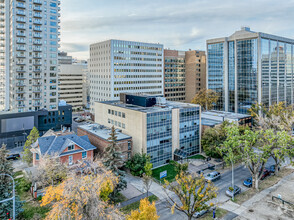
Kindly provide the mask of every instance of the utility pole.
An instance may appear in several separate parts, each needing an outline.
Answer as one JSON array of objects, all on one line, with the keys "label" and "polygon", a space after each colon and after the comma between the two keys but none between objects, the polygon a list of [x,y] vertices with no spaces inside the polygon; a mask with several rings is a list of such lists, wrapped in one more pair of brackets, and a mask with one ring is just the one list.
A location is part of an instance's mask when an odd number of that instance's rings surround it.
[{"label": "utility pole", "polygon": [[0,174],[0,176],[7,176],[11,178],[13,182],[13,196],[11,198],[5,199],[1,201],[0,202],[1,203],[7,202],[8,201],[13,200],[13,220],[17,219],[15,217],[15,183],[14,179],[11,175],[7,174]]},{"label": "utility pole", "polygon": [[232,184],[233,190],[232,199],[234,202],[234,167],[233,160],[231,157],[232,171]]}]

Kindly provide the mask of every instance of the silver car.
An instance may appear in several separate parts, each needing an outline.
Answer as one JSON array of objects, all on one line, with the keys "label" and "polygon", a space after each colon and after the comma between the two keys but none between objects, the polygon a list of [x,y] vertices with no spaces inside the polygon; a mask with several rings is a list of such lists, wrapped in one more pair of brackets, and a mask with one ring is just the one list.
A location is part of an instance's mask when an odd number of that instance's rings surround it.
[{"label": "silver car", "polygon": [[201,211],[194,213],[193,217],[198,218],[207,213],[209,210],[201,210]]},{"label": "silver car", "polygon": [[215,171],[214,171],[210,173],[205,176],[205,179],[208,181],[213,181],[217,180],[221,178],[221,174],[219,172]]},{"label": "silver car", "polygon": [[241,193],[241,188],[235,185],[234,188],[230,187],[227,191],[226,189],[226,195],[230,197],[233,197],[233,194],[235,196],[236,195],[240,193]]}]

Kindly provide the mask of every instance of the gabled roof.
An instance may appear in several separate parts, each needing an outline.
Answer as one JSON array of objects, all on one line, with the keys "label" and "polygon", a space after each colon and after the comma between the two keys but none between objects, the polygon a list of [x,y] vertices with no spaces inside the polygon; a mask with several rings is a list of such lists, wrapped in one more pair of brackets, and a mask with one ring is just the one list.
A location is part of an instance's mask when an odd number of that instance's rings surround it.
[{"label": "gabled roof", "polygon": [[69,145],[73,143],[77,145],[83,149],[80,151],[87,151],[96,149],[96,147],[91,144],[87,136],[78,136],[75,134],[68,134],[70,135],[60,136],[47,136],[38,138],[38,142],[41,154],[43,155],[47,154],[52,155],[56,154],[60,155]]}]

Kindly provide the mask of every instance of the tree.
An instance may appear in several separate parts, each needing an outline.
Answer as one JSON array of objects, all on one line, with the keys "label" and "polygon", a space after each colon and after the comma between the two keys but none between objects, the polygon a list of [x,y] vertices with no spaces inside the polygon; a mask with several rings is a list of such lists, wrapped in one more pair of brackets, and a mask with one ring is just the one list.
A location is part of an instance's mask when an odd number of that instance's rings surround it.
[{"label": "tree", "polygon": [[275,163],[275,174],[277,174],[279,169],[278,168],[281,164],[281,163],[285,161],[285,157],[289,155],[291,147],[292,148],[291,144],[292,140],[292,137],[286,131],[282,131],[274,132],[274,130],[273,129],[269,129],[264,132],[264,136],[265,146],[266,144],[270,151],[270,156],[274,159]]},{"label": "tree", "polygon": [[[7,176],[0,176],[0,201],[7,199],[12,197],[13,183],[11,178]],[[0,174],[8,174],[12,176],[13,176],[14,172],[13,171],[12,162],[5,159],[8,155],[8,150],[6,149],[6,145],[3,144],[1,148],[0,149]],[[0,219],[6,219],[10,217],[12,217],[13,209],[13,204],[12,200],[2,203],[0,203]],[[22,208],[22,203],[19,198],[20,197],[16,196],[16,216],[23,211]],[[9,216],[7,216],[7,213],[9,213]]]},{"label": "tree", "polygon": [[35,182],[39,182],[45,187],[49,185],[55,185],[65,179],[67,175],[68,170],[65,164],[61,163],[60,159],[57,155],[53,155],[49,156],[50,155],[45,155],[40,161],[38,166],[37,169],[37,174],[34,180]]},{"label": "tree", "polygon": [[127,220],[155,220],[159,219],[159,216],[157,214],[156,208],[155,206],[155,202],[150,203],[147,198],[145,198],[140,201],[140,203],[139,210],[133,210],[129,216],[127,216]]},{"label": "tree", "polygon": [[75,171],[70,172],[68,178],[60,184],[56,186],[49,186],[46,190],[45,194],[42,199],[41,206],[45,206],[51,203],[52,208],[45,219],[81,219],[85,220],[98,219],[122,219],[122,214],[107,202],[109,194],[113,191],[119,179],[110,171],[105,169],[100,162],[95,162],[97,165],[92,172],[86,174],[82,173],[78,173]]},{"label": "tree", "polygon": [[127,187],[127,182],[124,180],[125,172],[119,169],[120,168],[124,165],[124,161],[122,155],[121,149],[120,148],[117,144],[117,140],[116,131],[113,125],[108,141],[111,143],[106,148],[104,152],[103,159],[103,163],[105,167],[113,172],[119,179],[119,181],[115,189],[111,195],[111,197],[114,201],[118,192],[119,192]]},{"label": "tree", "polygon": [[253,115],[254,120],[254,124],[257,129],[262,129],[266,130],[268,129],[272,129],[276,132],[281,131],[287,131],[290,135],[292,132],[292,130],[294,122],[294,113],[293,106],[286,106],[285,102],[279,102],[279,103],[272,105],[269,107],[267,107],[261,104],[254,104],[249,110],[249,111],[252,117]]},{"label": "tree", "polygon": [[148,160],[149,161],[150,161],[150,157],[146,154],[145,153],[139,154],[141,153],[137,153],[131,157],[126,163],[126,167],[130,169],[131,174],[135,176],[140,176],[141,178],[144,172],[145,172],[145,168],[144,168]]},{"label": "tree", "polygon": [[201,89],[195,96],[192,100],[191,103],[195,104],[199,104],[202,108],[204,110],[209,110],[213,108],[213,104],[217,102],[219,98],[219,96],[215,91],[208,89]]},{"label": "tree", "polygon": [[[171,209],[172,213],[173,213],[175,209],[186,214],[189,220],[191,220],[194,214],[203,210],[207,210],[215,205],[212,203],[208,204],[209,201],[217,196],[216,190],[217,190],[211,182],[206,182],[206,181],[202,174],[200,178],[189,176],[182,173],[176,176],[176,183],[171,184],[166,180],[164,187],[167,197],[167,202]],[[176,198],[169,194],[168,195],[167,188],[176,194]]]},{"label": "tree", "polygon": [[182,164],[172,160],[173,161],[168,162],[175,167],[174,168],[174,169],[177,174],[179,174],[183,172],[185,174],[187,173],[188,169],[188,163],[184,163]]},{"label": "tree", "polygon": [[145,173],[144,173],[142,178],[143,180],[144,186],[146,190],[147,194],[147,198],[148,197],[150,186],[151,188],[152,180],[152,170],[153,164],[148,161],[147,161],[144,167]]},{"label": "tree", "polygon": [[252,185],[255,189],[259,189],[259,181],[262,176],[265,165],[267,161],[270,156],[270,150],[269,146],[265,143],[264,134],[264,130],[253,131],[255,130],[245,130],[243,135],[241,132],[239,127],[235,125],[228,128],[227,139],[228,141],[232,140],[238,143],[226,146],[232,148],[231,151],[235,150],[236,145],[238,145],[241,155],[242,160],[247,166],[252,176]]},{"label": "tree", "polygon": [[28,165],[32,163],[33,159],[33,155],[31,151],[30,152],[31,146],[32,144],[36,142],[39,137],[39,132],[36,127],[33,127],[33,128],[28,136],[23,149],[24,153],[22,158]]}]

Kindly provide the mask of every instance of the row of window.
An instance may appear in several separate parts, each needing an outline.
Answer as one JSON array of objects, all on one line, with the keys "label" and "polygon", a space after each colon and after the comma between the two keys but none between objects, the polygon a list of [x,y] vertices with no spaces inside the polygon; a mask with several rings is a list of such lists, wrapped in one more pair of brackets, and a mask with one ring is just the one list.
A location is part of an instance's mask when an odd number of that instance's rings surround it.
[{"label": "row of window", "polygon": [[111,119],[108,119],[108,123],[119,127],[125,129],[126,125],[125,127],[125,124]]},{"label": "row of window", "polygon": [[125,113],[113,110],[109,109],[108,110],[108,114],[114,115],[117,116],[124,118],[125,118]]}]

